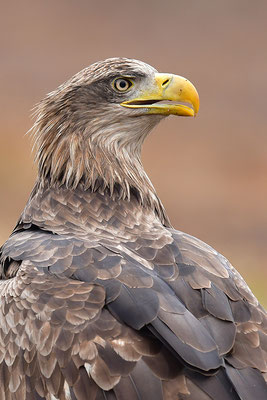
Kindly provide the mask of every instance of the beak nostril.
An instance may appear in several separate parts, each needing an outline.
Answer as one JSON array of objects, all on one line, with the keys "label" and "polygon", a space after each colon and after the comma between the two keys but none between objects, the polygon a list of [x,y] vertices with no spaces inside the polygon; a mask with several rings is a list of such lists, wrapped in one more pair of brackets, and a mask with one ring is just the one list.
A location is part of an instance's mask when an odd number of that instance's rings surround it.
[{"label": "beak nostril", "polygon": [[169,79],[166,80],[162,83],[162,87],[167,85],[169,83]]}]

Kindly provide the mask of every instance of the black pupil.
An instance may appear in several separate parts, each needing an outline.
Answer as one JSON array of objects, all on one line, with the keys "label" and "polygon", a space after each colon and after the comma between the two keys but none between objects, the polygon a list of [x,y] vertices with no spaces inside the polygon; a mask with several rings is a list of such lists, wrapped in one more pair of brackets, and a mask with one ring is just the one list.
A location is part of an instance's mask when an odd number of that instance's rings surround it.
[{"label": "black pupil", "polygon": [[127,82],[125,80],[121,80],[119,83],[120,88],[124,89],[127,85]]}]

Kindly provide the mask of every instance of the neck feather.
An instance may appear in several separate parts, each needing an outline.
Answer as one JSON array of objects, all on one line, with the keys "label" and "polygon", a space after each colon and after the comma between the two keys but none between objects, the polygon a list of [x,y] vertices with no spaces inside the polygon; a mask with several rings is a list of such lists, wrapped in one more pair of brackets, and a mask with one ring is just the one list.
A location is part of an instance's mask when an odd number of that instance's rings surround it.
[{"label": "neck feather", "polygon": [[122,199],[130,202],[132,195],[145,207],[153,209],[164,225],[171,226],[163,206],[150,180],[145,172],[141,162],[141,147],[145,136],[144,132],[133,140],[126,143],[122,140],[114,140],[114,129],[110,135],[102,130],[100,135],[91,129],[89,133],[85,130],[78,132],[71,129],[59,130],[55,124],[46,127],[35,124],[34,128],[35,140],[35,145],[37,149],[36,159],[39,167],[39,182],[41,186],[49,185],[53,187],[63,186],[74,191],[78,186],[93,192],[107,193],[114,199]]}]

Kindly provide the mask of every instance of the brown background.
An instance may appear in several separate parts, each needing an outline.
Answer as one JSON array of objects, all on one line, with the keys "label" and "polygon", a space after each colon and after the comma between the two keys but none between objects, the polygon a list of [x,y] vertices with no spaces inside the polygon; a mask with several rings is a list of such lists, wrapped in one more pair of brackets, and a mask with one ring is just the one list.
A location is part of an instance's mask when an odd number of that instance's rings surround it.
[{"label": "brown background", "polygon": [[266,259],[267,253],[267,188],[266,181],[267,159],[266,101],[267,85],[267,1],[225,0],[168,1],[148,0],[136,1],[26,0],[22,1],[2,1],[0,27],[0,104],[1,116],[0,139],[0,241],[6,240],[24,206],[34,181],[36,173],[30,149],[30,139],[23,134],[31,127],[30,110],[43,96],[80,69],[95,61],[114,56],[123,56],[140,59],[151,64],[163,72],[171,72],[186,76],[195,83],[200,93],[201,107],[199,115],[196,119],[170,118],[161,124],[146,142],[143,154],[144,164],[164,203],[175,227],[201,238],[223,253],[240,271],[263,304],[267,305],[266,281],[267,277]]}]

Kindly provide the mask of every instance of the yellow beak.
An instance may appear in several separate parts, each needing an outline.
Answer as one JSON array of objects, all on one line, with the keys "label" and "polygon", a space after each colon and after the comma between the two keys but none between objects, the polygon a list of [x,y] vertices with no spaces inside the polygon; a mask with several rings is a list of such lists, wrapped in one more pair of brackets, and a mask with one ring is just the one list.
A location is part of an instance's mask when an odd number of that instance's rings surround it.
[{"label": "yellow beak", "polygon": [[199,107],[199,98],[197,90],[191,82],[185,78],[176,75],[170,74],[156,73],[152,82],[151,82],[140,91],[138,97],[121,103],[121,106],[132,108],[143,108],[146,114],[174,115],[183,116],[194,116],[197,114]]}]

